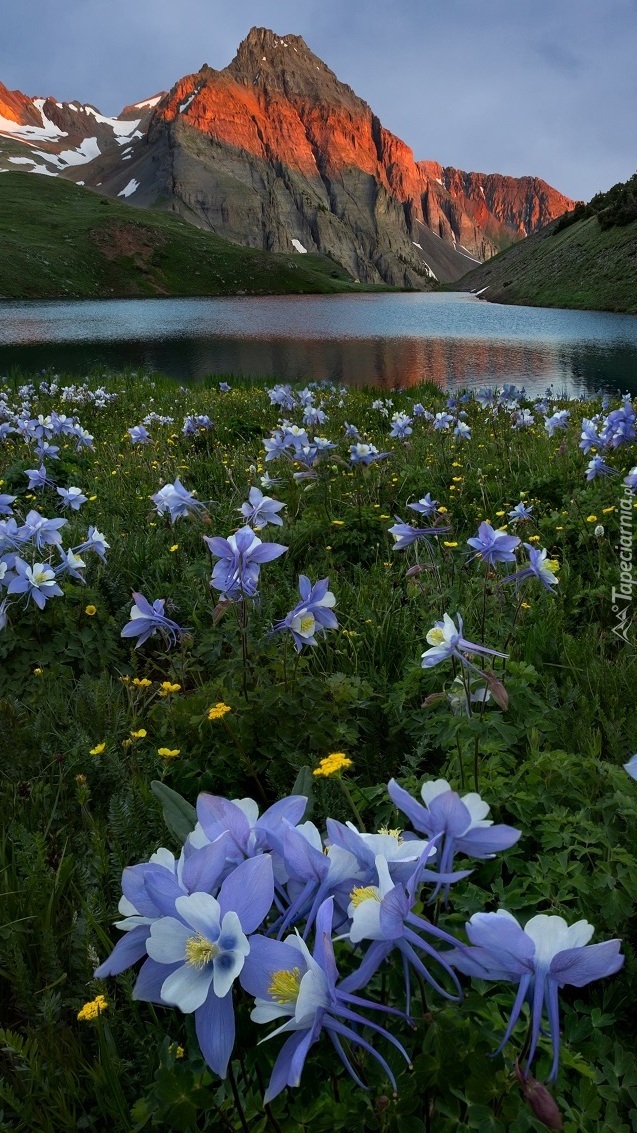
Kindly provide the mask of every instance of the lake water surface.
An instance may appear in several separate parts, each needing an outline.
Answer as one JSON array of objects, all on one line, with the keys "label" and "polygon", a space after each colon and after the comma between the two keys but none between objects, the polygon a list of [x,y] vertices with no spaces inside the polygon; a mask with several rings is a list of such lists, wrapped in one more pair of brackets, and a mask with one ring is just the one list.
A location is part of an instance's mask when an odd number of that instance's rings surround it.
[{"label": "lake water surface", "polygon": [[637,393],[637,315],[510,306],[487,303],[465,293],[367,294],[362,295],[247,297],[82,301],[0,301],[0,376],[17,367],[28,373],[48,369],[80,375],[105,367],[140,367],[164,372],[187,384],[210,374],[238,374],[290,380],[323,380],[382,387],[411,386],[427,378],[446,388],[508,382],[525,385],[530,392],[543,391],[548,385],[577,394],[603,388]]}]

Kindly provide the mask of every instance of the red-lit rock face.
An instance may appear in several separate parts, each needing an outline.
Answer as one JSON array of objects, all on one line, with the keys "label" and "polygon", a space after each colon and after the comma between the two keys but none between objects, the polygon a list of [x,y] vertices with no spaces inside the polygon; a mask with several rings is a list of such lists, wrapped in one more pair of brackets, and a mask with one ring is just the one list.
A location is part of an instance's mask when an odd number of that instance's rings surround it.
[{"label": "red-lit rock face", "polygon": [[[411,149],[383,126],[371,109],[295,36],[278,36],[266,29],[253,28],[223,72],[207,67],[180,80],[170,92],[125,108],[117,122],[100,117],[91,107],[44,100],[41,113],[60,130],[60,139],[41,143],[52,152],[84,145],[86,139],[95,138],[100,155],[80,169],[82,181],[116,197],[135,184],[133,204],[144,206],[160,203],[236,242],[275,251],[292,251],[297,244],[332,257],[358,279],[427,289],[433,281],[450,282],[461,277],[472,265],[558,216],[573,203],[538,179],[468,173],[415,159]],[[42,116],[33,101],[0,85],[0,113],[14,123],[42,125]],[[57,164],[61,176],[77,176],[77,162],[69,170]],[[121,122],[132,122],[130,131],[120,129]]]},{"label": "red-lit rock face", "polygon": [[18,91],[10,91],[0,82],[0,116],[21,125],[41,125],[41,118],[33,104],[32,100]]}]

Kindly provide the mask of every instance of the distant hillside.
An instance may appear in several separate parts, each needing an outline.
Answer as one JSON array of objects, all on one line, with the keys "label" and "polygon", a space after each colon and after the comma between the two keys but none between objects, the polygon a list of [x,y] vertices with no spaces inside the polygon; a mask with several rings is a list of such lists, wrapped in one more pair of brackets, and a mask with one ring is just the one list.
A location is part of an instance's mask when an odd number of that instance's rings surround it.
[{"label": "distant hillside", "polygon": [[492,301],[523,305],[606,310],[637,314],[637,174],[626,183],[617,185],[606,193],[596,195],[588,205],[578,205],[574,210],[465,275],[456,286],[459,291],[484,291],[484,298]]},{"label": "distant hillside", "polygon": [[317,254],[275,254],[233,245],[211,233],[200,230],[173,215],[147,210],[133,210],[127,205],[90,192],[67,181],[45,177],[26,177],[20,173],[5,173],[0,176],[0,298],[87,298],[289,293],[327,293],[361,289],[335,261]]}]

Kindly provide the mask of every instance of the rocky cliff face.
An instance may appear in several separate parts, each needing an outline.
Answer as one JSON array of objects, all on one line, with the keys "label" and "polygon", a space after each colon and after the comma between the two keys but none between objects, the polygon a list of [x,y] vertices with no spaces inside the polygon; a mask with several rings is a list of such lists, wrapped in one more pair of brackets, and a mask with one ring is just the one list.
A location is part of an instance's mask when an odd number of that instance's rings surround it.
[{"label": "rocky cliff face", "polygon": [[[176,210],[189,220],[235,242],[275,251],[318,251],[330,255],[359,280],[425,288],[434,280],[455,281],[473,265],[571,207],[573,203],[540,180],[465,173],[429,162],[416,162],[410,148],[385,128],[370,108],[294,35],[281,37],[266,29],[253,28],[228,67],[219,72],[207,66],[179,81],[170,92],[125,109],[117,119],[105,119],[91,107],[29,99],[0,87],[0,104],[23,116],[38,114],[49,130],[73,140],[78,152],[87,153],[90,138],[99,151],[80,169],[68,169],[62,174],[141,206],[158,205]],[[59,137],[45,143],[59,154]]]}]

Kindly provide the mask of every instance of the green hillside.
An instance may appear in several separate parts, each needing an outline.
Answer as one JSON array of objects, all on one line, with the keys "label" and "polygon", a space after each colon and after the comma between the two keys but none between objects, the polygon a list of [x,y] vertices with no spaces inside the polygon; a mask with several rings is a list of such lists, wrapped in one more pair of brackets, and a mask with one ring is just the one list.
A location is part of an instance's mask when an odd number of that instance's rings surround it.
[{"label": "green hillside", "polygon": [[485,297],[491,301],[524,305],[604,310],[637,313],[637,210],[634,205],[637,175],[624,185],[615,186],[607,194],[598,194],[587,206],[579,206],[574,211],[505,251],[464,276],[456,286],[456,290],[485,290]]},{"label": "green hillside", "polygon": [[0,298],[78,298],[217,295],[223,294],[322,293],[369,289],[353,283],[343,268],[324,256],[268,253],[234,245],[168,214],[141,210],[97,195],[68,181],[19,173],[5,173],[0,176]]}]

